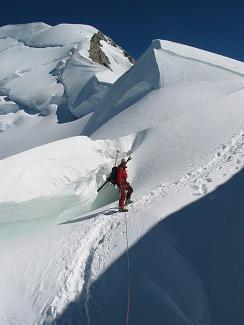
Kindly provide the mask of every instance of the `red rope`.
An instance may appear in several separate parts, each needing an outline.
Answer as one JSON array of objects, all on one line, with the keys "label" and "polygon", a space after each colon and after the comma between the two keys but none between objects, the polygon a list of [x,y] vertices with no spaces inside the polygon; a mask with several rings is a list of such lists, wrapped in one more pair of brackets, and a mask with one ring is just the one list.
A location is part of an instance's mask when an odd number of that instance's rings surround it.
[{"label": "red rope", "polygon": [[129,323],[130,305],[130,297],[131,293],[130,284],[130,263],[129,252],[128,235],[128,229],[127,224],[126,213],[124,214],[125,220],[126,237],[126,241],[127,259],[127,270],[128,274],[127,278],[128,282],[128,286],[127,291],[128,291],[127,300],[127,308],[126,323],[124,324],[128,325]]}]

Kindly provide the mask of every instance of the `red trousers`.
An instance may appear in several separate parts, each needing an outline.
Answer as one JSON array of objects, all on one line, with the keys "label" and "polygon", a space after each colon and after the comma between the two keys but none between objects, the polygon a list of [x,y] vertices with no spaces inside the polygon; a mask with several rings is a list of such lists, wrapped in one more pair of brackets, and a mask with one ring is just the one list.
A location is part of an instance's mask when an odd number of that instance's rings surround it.
[{"label": "red trousers", "polygon": [[119,186],[120,194],[119,202],[119,206],[120,208],[124,208],[125,203],[125,199],[129,200],[131,196],[132,192],[133,194],[133,189],[130,185],[130,184],[126,182],[126,183],[123,184]]}]

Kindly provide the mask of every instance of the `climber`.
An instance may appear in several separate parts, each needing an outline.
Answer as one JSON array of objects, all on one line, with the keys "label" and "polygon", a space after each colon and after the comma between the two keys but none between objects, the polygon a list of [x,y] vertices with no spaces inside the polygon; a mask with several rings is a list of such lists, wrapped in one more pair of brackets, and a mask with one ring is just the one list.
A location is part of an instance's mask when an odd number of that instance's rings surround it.
[{"label": "climber", "polygon": [[131,196],[133,189],[126,179],[127,179],[127,174],[126,170],[127,166],[126,165],[127,161],[124,159],[122,159],[120,165],[118,166],[117,173],[117,178],[116,183],[118,187],[120,192],[119,205],[119,211],[122,212],[127,212],[128,210],[129,209],[125,208],[125,205],[132,203]]}]

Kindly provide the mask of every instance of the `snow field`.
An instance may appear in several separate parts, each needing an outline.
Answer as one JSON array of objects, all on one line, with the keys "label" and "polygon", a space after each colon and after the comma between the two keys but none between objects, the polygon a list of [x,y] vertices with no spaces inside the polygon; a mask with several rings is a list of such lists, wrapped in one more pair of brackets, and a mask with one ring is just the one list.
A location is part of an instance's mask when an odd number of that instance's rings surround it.
[{"label": "snow field", "polygon": [[[208,53],[208,60],[202,61],[198,58],[202,58],[202,50],[196,50],[195,59],[188,59],[183,54],[189,48],[183,45],[178,45],[181,49],[181,55],[176,55],[168,52],[158,46],[160,41],[154,41],[148,49],[130,70],[115,82],[102,101],[89,121],[83,132],[95,139],[108,138],[115,138],[151,127],[182,114],[195,110],[222,99],[226,96],[243,88],[243,74],[234,70],[228,69],[224,66],[211,65],[207,62],[212,59],[212,53]],[[117,122],[118,118],[122,122],[123,128],[117,128]],[[242,66],[241,62],[235,62],[239,67],[240,72]]]},{"label": "snow field", "polygon": [[[194,185],[205,190],[197,194],[201,196],[212,190],[222,182],[226,181],[226,172],[229,177],[235,173],[244,166],[243,157],[244,157],[243,146],[243,128],[226,144],[222,144],[221,148],[216,148],[215,154],[206,166],[203,164],[195,170],[190,170],[183,176],[177,178],[167,185],[161,184],[149,193],[135,199],[134,203],[130,207],[130,211],[126,214],[129,230],[129,240],[131,248],[152,227],[163,218],[183,206],[197,199],[195,189],[191,187],[193,183]],[[79,314],[80,308],[85,308],[85,314],[90,323],[95,323],[99,317],[104,317],[103,322],[109,321],[122,322],[124,316],[123,311],[126,305],[126,296],[124,291],[121,299],[118,293],[113,297],[117,302],[115,311],[111,313],[111,305],[100,306],[96,301],[102,293],[95,292],[89,293],[92,288],[93,284],[117,257],[124,253],[125,247],[125,233],[124,214],[110,214],[109,211],[94,214],[91,218],[95,218],[91,228],[91,233],[96,234],[95,240],[90,242],[89,250],[93,257],[84,259],[85,266],[81,266],[89,269],[89,276],[84,284],[85,288],[80,289],[80,294],[75,291],[77,295],[76,301],[77,307],[72,311],[72,315],[67,312],[62,320],[67,320],[71,323],[85,316],[83,313]],[[188,292],[191,301],[195,285],[196,290],[196,298],[201,300],[192,302],[191,309],[188,313],[187,317],[191,317],[192,309],[196,308],[196,314],[200,319],[199,325],[206,317],[210,320],[210,317],[207,304],[205,307],[205,314],[198,313],[197,310],[202,304],[206,304],[206,296],[200,279],[197,274],[194,275],[196,283],[192,286],[192,273],[191,266],[187,265],[188,262],[182,260],[180,268],[181,272],[186,268],[186,273],[190,278],[191,286],[193,291]],[[126,270],[125,266],[121,271],[122,273],[121,278],[122,286],[125,286]],[[60,319],[56,312],[48,316],[50,320],[55,318]],[[160,211],[157,221],[153,215],[153,211]],[[108,287],[118,287],[117,282],[109,283]],[[54,300],[53,310],[56,310],[55,304],[57,300]],[[140,281],[134,278],[134,281],[139,285]],[[157,317],[163,317],[160,312]],[[120,284],[118,290],[122,290]],[[183,322],[185,318],[181,315]],[[182,277],[182,281],[187,280]],[[202,293],[199,295],[198,289]],[[168,272],[174,272],[172,269]]]},{"label": "snow field", "polygon": [[[92,285],[107,268],[113,263],[117,256],[123,254],[125,248],[124,227],[124,214],[103,215],[98,211],[95,215],[84,217],[82,222],[64,224],[54,238],[52,234],[57,231],[57,226],[53,225],[49,231],[45,230],[45,240],[40,229],[34,231],[33,235],[23,236],[13,240],[12,249],[16,250],[16,243],[20,249],[14,253],[5,246],[1,248],[12,258],[8,260],[12,264],[13,273],[15,268],[12,263],[19,263],[16,253],[21,256],[26,249],[26,245],[31,239],[33,249],[23,262],[24,269],[27,259],[31,259],[33,264],[38,269],[37,273],[42,272],[44,277],[54,268],[59,276],[55,286],[51,290],[52,280],[44,285],[47,291],[36,289],[35,278],[33,280],[33,288],[30,284],[26,297],[27,302],[30,296],[39,294],[35,304],[35,308],[42,311],[34,323],[38,324],[45,320],[47,325],[55,319],[59,319],[70,302],[76,301],[77,306],[73,311],[74,315],[68,314],[67,316],[71,323],[78,319],[90,319],[91,324],[97,321],[92,317],[102,312],[99,306],[93,303],[94,296],[89,294]],[[130,247],[135,243],[157,222],[180,207],[211,191],[228,177],[242,168],[244,155],[243,148],[243,130],[240,130],[229,142],[217,147],[214,155],[208,164],[204,163],[194,170],[190,169],[184,176],[174,179],[171,183],[159,185],[148,193],[142,196],[137,194],[128,214],[127,219],[129,226],[129,235]],[[60,261],[59,268],[53,264],[56,258],[44,272],[42,263],[47,260],[47,248],[51,257],[57,247],[62,247],[70,250],[60,252]],[[156,219],[147,215],[158,210],[152,207],[163,206],[164,208]],[[45,249],[36,254],[41,241],[51,240],[50,244],[44,244]],[[7,315],[14,322],[18,317],[18,310],[15,314]],[[26,319],[27,323],[33,316],[26,311]],[[65,247],[60,241],[60,235],[66,242]],[[119,306],[125,304],[126,300],[118,301]],[[47,298],[39,299],[41,291]],[[196,277],[196,286],[202,285]],[[117,316],[124,317],[120,309]],[[126,269],[123,269],[123,277],[126,273]],[[51,244],[54,251],[50,251]],[[36,265],[38,258],[40,265]],[[93,308],[98,308],[95,313]],[[9,279],[13,279],[10,273]],[[12,288],[16,287],[12,283]],[[15,294],[17,296],[18,288]]]},{"label": "snow field", "polygon": [[[211,219],[205,234],[192,234],[191,224],[186,224],[187,232],[176,231],[185,207],[190,209],[200,202],[204,202],[208,208],[210,201],[219,205],[217,188],[228,186],[230,179],[244,167],[243,63],[195,49],[165,41],[156,40],[136,64],[108,89],[104,89],[112,80],[111,73],[74,51],[53,73],[61,77],[69,103],[79,114],[91,112],[92,102],[97,107],[93,114],[73,122],[61,124],[59,131],[56,125],[55,104],[46,98],[51,106],[46,117],[34,115],[26,119],[26,112],[20,111],[3,115],[1,121],[5,128],[1,135],[5,159],[0,160],[0,226],[0,254],[2,261],[0,283],[0,316],[1,324],[119,324],[124,324],[127,300],[127,268],[125,256],[125,216],[128,223],[131,267],[132,299],[131,324],[165,323],[170,324],[229,325],[226,314],[242,296],[229,291],[233,301],[227,300],[220,290],[211,291],[224,273],[219,274],[217,262],[225,257],[215,240],[221,240],[221,230],[226,231],[225,214],[219,228]],[[114,213],[118,192],[109,184],[97,195],[96,191],[110,171],[117,149],[121,151],[119,159],[132,154],[133,159],[128,165],[130,182],[135,190],[133,197],[134,201],[127,214]],[[53,38],[64,26],[54,27],[39,24],[27,26],[33,35],[26,34],[25,44],[38,41],[44,46],[52,44]],[[58,138],[64,131],[69,136],[80,128],[81,135],[35,147]],[[33,139],[42,132],[41,122],[48,123],[51,132],[41,138]],[[17,36],[22,31],[10,26],[2,30],[20,41]],[[203,250],[210,241],[220,256],[215,256],[213,264],[211,252]],[[78,37],[77,28],[69,26],[67,30],[72,41]],[[14,147],[14,142],[22,136],[27,140],[18,150]],[[14,50],[16,43],[6,39],[1,46]],[[110,61],[118,60],[119,53],[110,50]],[[85,71],[81,87],[77,86],[80,71]],[[239,314],[232,313],[233,321],[241,325]],[[201,257],[209,267],[209,278],[201,262]],[[60,36],[58,45],[63,51],[65,39]],[[199,250],[196,258],[190,254],[195,245]],[[198,220],[201,211],[194,210],[194,220]],[[183,240],[184,235],[195,239],[189,243]],[[15,123],[17,116],[21,119],[19,128]],[[178,214],[178,221],[171,221],[174,214]],[[230,232],[228,239],[232,240],[235,235]],[[218,310],[214,298],[223,309]],[[206,209],[206,218],[212,212]],[[3,121],[7,115],[11,122]],[[40,108],[41,100],[34,105]],[[29,132],[37,127],[39,132]],[[162,220],[166,226],[161,228]],[[224,321],[220,321],[222,312]]]},{"label": "snow field", "polygon": [[[94,111],[108,89],[117,78],[131,67],[131,64],[121,48],[116,45],[107,44],[104,40],[107,45],[97,44],[111,60],[110,69],[92,61],[89,54],[91,39],[98,31],[95,27],[84,25],[61,24],[53,27],[43,23],[32,23],[21,25],[11,25],[0,27],[0,115],[5,113],[4,117],[0,116],[0,125],[1,134],[0,138],[1,148],[0,157],[3,158],[49,142],[80,134],[82,126],[87,117],[82,121],[71,123],[73,121]],[[19,135],[23,142],[19,148],[15,140]],[[15,117],[11,113],[15,113],[24,110]],[[29,132],[31,132],[33,141],[30,140]],[[7,98],[8,102],[3,102],[3,98]],[[67,124],[62,127],[58,124]],[[105,35],[104,39],[109,41]]]},{"label": "snow field", "polygon": [[[54,196],[68,193],[80,195],[80,199],[81,205],[94,201],[96,194],[98,185],[103,182],[103,176],[108,175],[111,165],[113,165],[117,148],[129,150],[130,142],[130,137],[122,138],[120,146],[118,141],[93,141],[87,137],[73,137],[36,148],[5,159],[0,161],[1,167],[1,202],[18,202]],[[7,173],[10,168],[11,174]],[[17,184],[15,179],[19,179]],[[33,179],[35,184],[33,187]]]},{"label": "snow field", "polygon": [[[41,111],[48,103],[59,104],[67,95],[71,105],[70,109],[79,117],[83,116],[91,112],[83,109],[77,110],[76,106],[82,103],[82,99],[74,98],[74,92],[82,92],[82,88],[91,80],[97,71],[104,71],[106,87],[109,87],[113,81],[130,68],[131,64],[124,55],[122,50],[118,47],[114,47],[110,44],[102,45],[106,53],[111,53],[110,57],[114,58],[111,64],[112,71],[92,61],[89,56],[90,42],[93,35],[99,31],[91,26],[83,25],[79,25],[61,24],[53,27],[45,24],[35,23],[37,24],[17,25],[13,25],[5,26],[0,28],[0,45],[2,49],[0,53],[0,69],[1,73],[0,86],[0,92],[14,100],[20,102],[23,106],[36,111]],[[66,76],[74,72],[77,76],[73,82],[69,80],[64,84],[69,87],[64,95],[65,89],[61,77],[70,59],[74,62],[66,69],[72,68],[72,71],[66,71]],[[109,83],[106,74],[107,69],[110,73]],[[82,66],[84,61],[88,62],[87,67]],[[89,92],[85,90],[87,99],[89,99]],[[94,89],[92,95],[96,95],[96,89]],[[55,76],[51,73],[56,70]],[[100,78],[103,85],[103,77]],[[91,97],[90,101],[95,101]],[[73,107],[75,99],[76,105]],[[38,80],[38,83],[33,81]]]}]

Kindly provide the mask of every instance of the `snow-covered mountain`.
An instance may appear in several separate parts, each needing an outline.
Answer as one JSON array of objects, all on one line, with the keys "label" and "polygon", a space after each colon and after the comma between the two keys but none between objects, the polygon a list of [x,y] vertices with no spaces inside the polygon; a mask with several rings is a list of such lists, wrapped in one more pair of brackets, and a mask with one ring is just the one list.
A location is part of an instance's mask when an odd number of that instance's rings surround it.
[{"label": "snow-covered mountain", "polygon": [[[80,134],[82,124],[74,120],[78,117],[84,116],[94,111],[108,89],[113,84],[115,80],[130,68],[134,62],[133,58],[124,50],[95,28],[85,25],[76,25],[62,24],[53,27],[42,23],[33,23],[24,25],[8,25],[0,28],[0,93],[1,97],[0,108],[0,131],[6,133],[0,140],[0,144],[2,148],[1,158],[41,144],[71,136]],[[23,144],[20,148],[15,146],[16,138],[22,139]],[[31,132],[32,138],[31,144],[28,139]],[[51,131],[48,127],[52,122]],[[69,124],[62,123],[74,121]],[[46,115],[48,120],[46,124]]]},{"label": "snow-covered mountain", "polygon": [[[135,132],[134,119],[140,119],[136,131],[142,130],[170,120],[177,116],[197,110],[230,94],[243,87],[243,81],[244,71],[243,64],[234,60],[200,50],[166,41],[155,40],[133,68],[113,85],[93,115],[84,131],[89,135],[97,131],[93,136],[98,138],[105,137],[111,138]],[[118,114],[123,127],[119,128],[114,127]]]},{"label": "snow-covered mountain", "polygon": [[[244,64],[212,53],[167,41],[154,40],[149,48],[131,68],[133,60],[111,40],[92,27],[80,25],[60,25],[52,27],[42,23],[18,26],[8,26],[0,28],[1,41],[9,44],[0,54],[10,52],[7,57],[13,68],[0,65],[0,75],[3,82],[0,105],[3,131],[0,135],[0,145],[4,159],[0,160],[0,256],[1,260],[0,283],[0,324],[124,324],[127,316],[129,291],[129,324],[206,325],[242,325],[244,317],[242,302],[244,298],[243,263],[243,203],[244,127]],[[117,189],[108,183],[98,194],[96,189],[106,180],[114,161],[118,149],[119,159],[132,155],[133,159],[128,165],[129,180],[134,188],[133,201],[127,214],[113,213],[119,193]],[[79,119],[58,125],[56,111],[58,105],[62,119],[71,119],[71,115],[66,115],[68,109]],[[45,55],[30,55],[32,49],[45,51]],[[127,229],[129,245],[129,273],[126,246]],[[32,82],[43,76],[43,82]],[[23,73],[13,78],[17,70]]]}]

